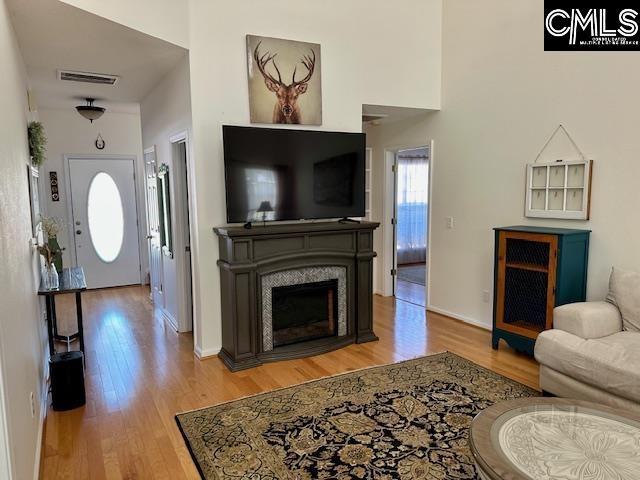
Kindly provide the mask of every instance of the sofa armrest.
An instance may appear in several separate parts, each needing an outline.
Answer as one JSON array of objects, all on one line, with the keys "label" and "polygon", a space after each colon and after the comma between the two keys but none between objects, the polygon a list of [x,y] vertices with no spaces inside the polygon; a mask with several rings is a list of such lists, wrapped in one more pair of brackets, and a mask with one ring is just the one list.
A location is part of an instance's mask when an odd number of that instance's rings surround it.
[{"label": "sofa armrest", "polygon": [[584,339],[594,339],[608,336],[622,331],[622,317],[617,307],[607,302],[583,302],[563,305],[554,309],[553,317],[554,328],[570,333]]}]

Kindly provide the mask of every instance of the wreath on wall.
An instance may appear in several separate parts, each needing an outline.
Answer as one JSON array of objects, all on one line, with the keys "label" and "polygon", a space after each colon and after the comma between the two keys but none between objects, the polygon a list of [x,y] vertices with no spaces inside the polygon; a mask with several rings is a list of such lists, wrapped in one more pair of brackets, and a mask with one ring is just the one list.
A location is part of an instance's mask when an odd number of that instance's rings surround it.
[{"label": "wreath on wall", "polygon": [[43,163],[45,159],[47,139],[45,133],[42,123],[35,121],[33,121],[28,124],[28,133],[29,153],[31,157],[32,164],[37,167]]}]

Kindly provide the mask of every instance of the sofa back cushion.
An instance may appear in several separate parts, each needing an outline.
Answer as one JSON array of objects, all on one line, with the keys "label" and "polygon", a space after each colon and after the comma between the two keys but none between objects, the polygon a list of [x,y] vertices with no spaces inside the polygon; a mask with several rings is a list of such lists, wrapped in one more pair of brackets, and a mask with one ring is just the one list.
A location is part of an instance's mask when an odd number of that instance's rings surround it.
[{"label": "sofa back cushion", "polygon": [[609,283],[609,292],[607,296],[607,300],[617,306],[621,313],[623,321],[623,330],[630,331],[640,332],[640,273],[627,271],[617,268],[612,268]]}]

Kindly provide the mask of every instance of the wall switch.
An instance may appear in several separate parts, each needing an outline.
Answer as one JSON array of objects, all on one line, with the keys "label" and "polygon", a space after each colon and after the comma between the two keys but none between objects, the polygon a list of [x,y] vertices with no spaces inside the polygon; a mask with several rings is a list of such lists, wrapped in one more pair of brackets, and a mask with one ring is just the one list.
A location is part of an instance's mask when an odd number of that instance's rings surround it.
[{"label": "wall switch", "polygon": [[35,406],[35,399],[34,392],[30,392],[30,402],[31,412],[32,418],[35,418],[36,413]]},{"label": "wall switch", "polygon": [[452,217],[446,217],[446,228],[449,229],[453,229],[454,227],[454,218]]},{"label": "wall switch", "polygon": [[483,302],[485,303],[489,303],[490,299],[490,292],[487,290],[483,290],[482,294]]}]

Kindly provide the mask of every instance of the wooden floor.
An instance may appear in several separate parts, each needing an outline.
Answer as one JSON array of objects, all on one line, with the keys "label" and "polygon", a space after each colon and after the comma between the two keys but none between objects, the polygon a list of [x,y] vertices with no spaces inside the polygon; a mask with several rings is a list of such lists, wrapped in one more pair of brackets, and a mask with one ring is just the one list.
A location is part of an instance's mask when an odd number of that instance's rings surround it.
[{"label": "wooden floor", "polygon": [[399,279],[396,282],[396,297],[401,300],[423,307],[426,305],[426,295],[425,286],[415,283],[414,283]]},{"label": "wooden floor", "polygon": [[[191,334],[179,335],[169,329],[154,314],[148,299],[148,290],[139,286],[88,292],[83,295],[87,352],[87,407],[68,412],[48,412],[45,430],[41,479],[195,479],[199,477],[174,421],[176,413],[359,368],[389,363],[437,352],[448,350],[537,389],[538,366],[532,359],[520,355],[503,345],[498,352],[491,350],[489,332],[431,313],[426,315],[423,308],[391,298],[375,297],[375,330],[381,341],[352,346],[316,357],[271,364],[238,373],[230,373],[216,357],[202,361],[194,357]],[[59,317],[72,313],[72,298],[61,298],[58,304]]]}]

